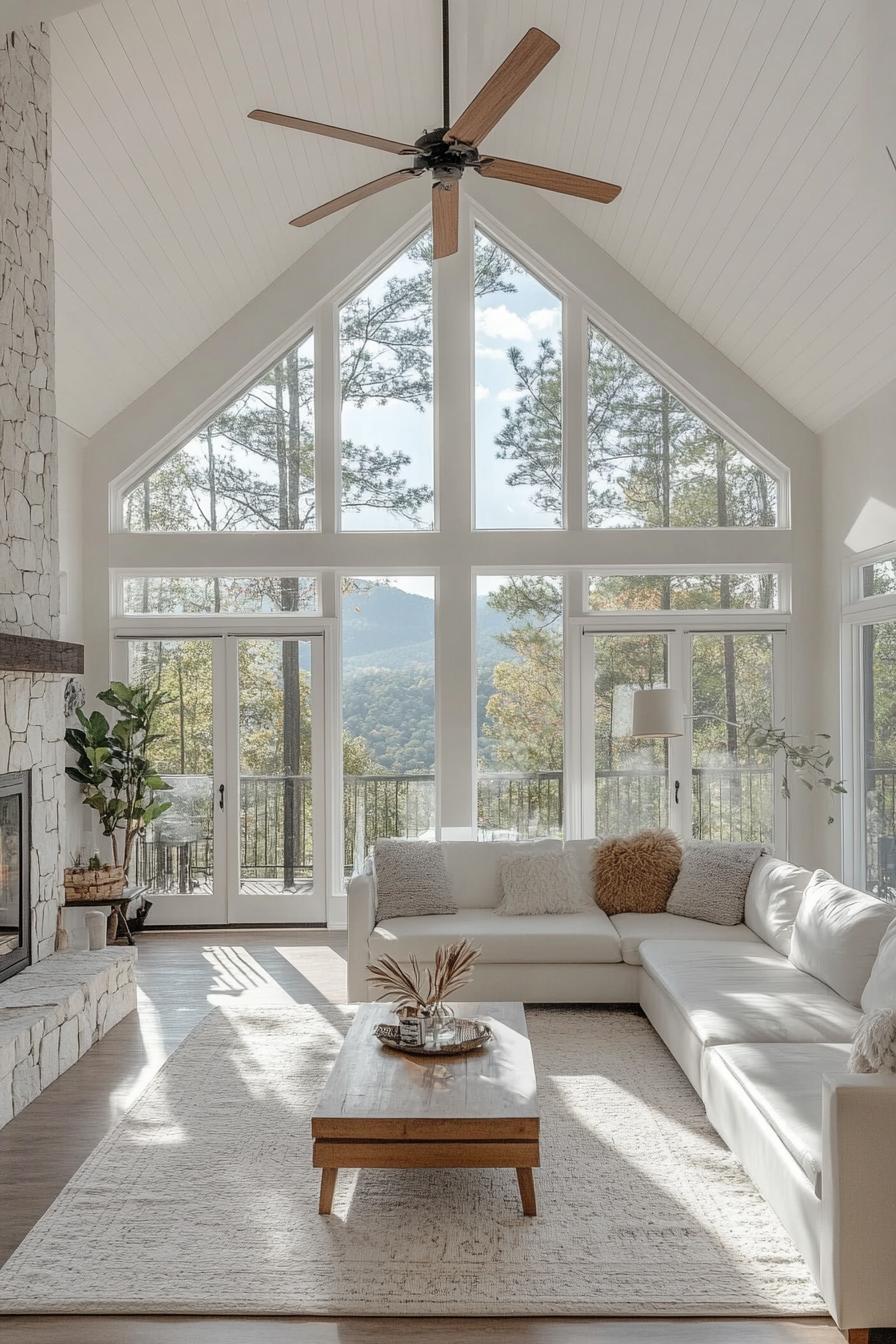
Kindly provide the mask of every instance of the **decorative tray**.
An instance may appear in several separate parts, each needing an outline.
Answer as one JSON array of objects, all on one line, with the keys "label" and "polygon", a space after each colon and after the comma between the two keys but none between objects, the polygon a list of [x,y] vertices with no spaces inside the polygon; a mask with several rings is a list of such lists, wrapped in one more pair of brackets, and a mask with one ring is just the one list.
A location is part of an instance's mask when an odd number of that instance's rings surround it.
[{"label": "decorative tray", "polygon": [[437,1046],[428,1042],[421,1046],[401,1044],[398,1024],[382,1023],[375,1026],[373,1034],[382,1044],[394,1050],[413,1055],[434,1056],[447,1056],[472,1052],[485,1046],[492,1038],[492,1032],[486,1023],[474,1020],[458,1018],[454,1020],[454,1036]]}]

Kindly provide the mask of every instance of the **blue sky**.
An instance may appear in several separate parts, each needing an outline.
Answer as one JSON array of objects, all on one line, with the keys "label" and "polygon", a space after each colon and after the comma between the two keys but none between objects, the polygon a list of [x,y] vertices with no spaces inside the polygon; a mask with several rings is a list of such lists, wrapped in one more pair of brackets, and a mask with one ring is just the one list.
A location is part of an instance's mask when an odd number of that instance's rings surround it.
[{"label": "blue sky", "polygon": [[[547,516],[533,505],[527,487],[507,487],[509,464],[496,460],[493,440],[501,428],[503,408],[512,406],[518,395],[506,351],[513,345],[520,347],[527,361],[535,357],[539,340],[549,337],[559,346],[562,307],[559,298],[526,272],[514,276],[515,293],[491,295],[476,302],[475,336],[476,524],[486,528],[526,528],[552,526]],[[433,422],[431,405],[422,412],[394,401],[383,406],[342,407],[342,437],[389,451],[399,449],[411,459],[403,474],[410,485],[433,485]],[[341,525],[348,530],[406,530],[413,525],[379,510],[366,509],[363,513],[344,513]],[[412,275],[414,266],[402,255],[364,291],[374,298],[381,296],[391,276]],[[422,519],[424,526],[432,527],[431,510]]]}]

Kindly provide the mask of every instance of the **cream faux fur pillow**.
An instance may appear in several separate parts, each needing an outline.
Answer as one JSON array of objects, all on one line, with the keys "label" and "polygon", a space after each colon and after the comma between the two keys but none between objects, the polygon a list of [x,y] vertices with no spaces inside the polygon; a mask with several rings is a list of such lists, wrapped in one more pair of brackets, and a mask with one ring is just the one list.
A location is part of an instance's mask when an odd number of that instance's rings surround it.
[{"label": "cream faux fur pillow", "polygon": [[579,913],[594,907],[589,893],[584,889],[579,872],[571,855],[563,852],[524,856],[511,856],[502,860],[500,869],[503,897],[496,908],[499,915],[530,915]]},{"label": "cream faux fur pillow", "polygon": [[896,1073],[896,1010],[885,1009],[864,1014],[856,1031],[848,1066],[850,1071],[858,1073]]},{"label": "cream faux fur pillow", "polygon": [[609,837],[597,846],[594,860],[595,902],[609,915],[631,912],[642,913],[656,913],[664,911],[678,875],[682,857],[682,848],[676,836],[669,830],[643,830],[630,836]]}]

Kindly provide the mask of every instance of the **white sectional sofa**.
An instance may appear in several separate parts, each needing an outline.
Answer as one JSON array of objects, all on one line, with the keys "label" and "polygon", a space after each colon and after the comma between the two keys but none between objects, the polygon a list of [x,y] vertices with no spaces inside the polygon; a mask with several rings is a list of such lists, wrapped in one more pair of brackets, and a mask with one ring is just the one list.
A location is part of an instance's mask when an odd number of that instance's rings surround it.
[{"label": "white sectional sofa", "polygon": [[[511,999],[532,1003],[638,1003],[702,1099],[709,1119],[781,1219],[807,1263],[836,1323],[845,1331],[896,1325],[896,1076],[847,1073],[850,1043],[861,1016],[860,1007],[789,961],[791,933],[810,872],[769,856],[758,861],[750,881],[743,925],[721,926],[668,914],[608,916],[596,907],[581,915],[499,916],[500,859],[521,849],[512,842],[455,841],[442,846],[459,913],[376,921],[376,881],[370,874],[352,878],[348,893],[349,997],[368,999],[365,964],[384,953],[427,963],[438,944],[467,936],[483,949],[468,996],[479,1001]],[[569,843],[586,882],[594,841]],[[534,842],[539,852],[563,848],[561,841]],[[844,955],[848,957],[850,930],[843,928]]]}]

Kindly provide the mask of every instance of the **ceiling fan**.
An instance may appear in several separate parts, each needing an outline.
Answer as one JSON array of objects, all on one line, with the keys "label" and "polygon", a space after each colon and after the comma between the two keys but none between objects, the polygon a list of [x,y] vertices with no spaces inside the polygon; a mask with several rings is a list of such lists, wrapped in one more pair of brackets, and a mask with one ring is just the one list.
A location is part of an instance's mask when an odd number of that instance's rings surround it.
[{"label": "ceiling fan", "polygon": [[622,189],[618,185],[546,167],[481,154],[478,145],[519,98],[559,50],[559,43],[538,28],[530,28],[459,117],[450,124],[449,105],[449,51],[448,0],[442,0],[443,127],[423,133],[413,144],[387,139],[362,131],[355,131],[277,112],[256,109],[248,114],[250,118],[413,158],[413,164],[359,186],[289,221],[298,228],[309,225],[358,201],[429,171],[432,175],[433,256],[439,259],[458,251],[459,187],[464,171],[470,168],[482,175],[605,203],[613,201]]}]

